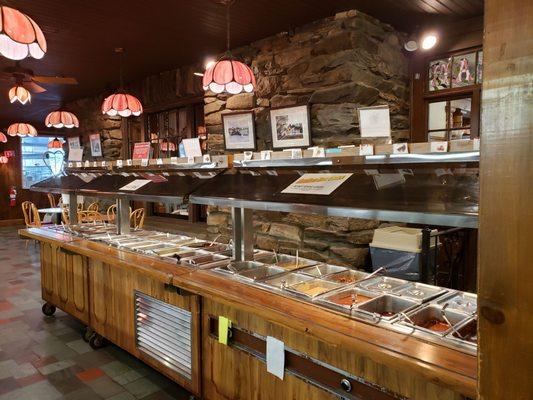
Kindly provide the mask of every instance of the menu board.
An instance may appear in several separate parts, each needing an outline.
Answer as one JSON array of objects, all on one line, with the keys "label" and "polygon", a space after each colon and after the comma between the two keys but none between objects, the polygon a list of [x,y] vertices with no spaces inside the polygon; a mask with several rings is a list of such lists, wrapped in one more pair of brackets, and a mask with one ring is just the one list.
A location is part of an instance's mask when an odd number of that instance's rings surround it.
[{"label": "menu board", "polygon": [[140,160],[149,159],[151,150],[150,142],[138,142],[134,144],[132,159],[136,159]]},{"label": "menu board", "polygon": [[308,173],[303,175],[280,193],[295,194],[330,195],[335,190],[350,177],[353,173]]}]

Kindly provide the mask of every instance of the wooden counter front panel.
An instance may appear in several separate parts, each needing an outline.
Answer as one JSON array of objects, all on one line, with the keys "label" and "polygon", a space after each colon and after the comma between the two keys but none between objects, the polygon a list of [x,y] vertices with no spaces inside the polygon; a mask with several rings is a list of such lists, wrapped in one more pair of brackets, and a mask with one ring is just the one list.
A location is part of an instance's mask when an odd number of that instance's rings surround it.
[{"label": "wooden counter front panel", "polygon": [[240,350],[219,344],[217,340],[209,336],[209,315],[218,316],[226,316],[241,328],[265,336],[272,336],[284,341],[287,347],[308,355],[379,386],[385,387],[393,392],[411,399],[422,400],[461,400],[463,396],[446,388],[420,378],[415,375],[388,368],[375,362],[371,359],[318,340],[310,335],[303,335],[289,328],[269,322],[253,314],[204,298],[202,303],[203,365],[203,391],[205,399],[244,400],[259,399],[263,400],[296,399],[304,399],[308,400],[338,398],[325,391],[309,384],[298,378],[286,374],[284,381],[280,380],[267,372],[265,363]]},{"label": "wooden counter front panel", "polygon": [[64,251],[60,246],[44,242],[41,242],[40,246],[41,252],[41,274],[42,296],[44,300],[58,307],[64,311],[78,319],[88,325],[89,317],[88,284],[87,259],[82,256]]},{"label": "wooden counter front panel", "polygon": [[[198,295],[181,295],[177,293],[176,288],[167,287],[161,282],[133,270],[95,260],[90,260],[90,293],[89,297],[91,302],[90,326],[98,333],[175,381],[195,394],[200,395],[200,300]],[[192,360],[192,379],[188,380],[171,369],[165,367],[161,363],[140,351],[136,346],[135,327],[135,291],[141,292],[158,300],[187,310],[192,313],[192,347],[193,351]]]}]

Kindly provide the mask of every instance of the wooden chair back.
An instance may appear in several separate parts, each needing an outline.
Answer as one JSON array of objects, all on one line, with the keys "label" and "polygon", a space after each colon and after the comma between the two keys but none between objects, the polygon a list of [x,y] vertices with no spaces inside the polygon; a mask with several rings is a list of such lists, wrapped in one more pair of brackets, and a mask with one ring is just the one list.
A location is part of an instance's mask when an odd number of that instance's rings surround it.
[{"label": "wooden chair back", "polygon": [[26,227],[30,228],[31,227],[41,227],[41,222],[37,207],[30,201],[24,201],[21,205],[25,223]]},{"label": "wooden chair back", "polygon": [[64,224],[69,225],[70,225],[70,221],[69,210],[67,207],[62,207],[62,220]]},{"label": "wooden chair back", "polygon": [[108,222],[112,222],[111,223],[115,222],[116,218],[117,206],[116,204],[111,204],[113,205],[109,206],[106,212],[108,218]]},{"label": "wooden chair back", "polygon": [[145,213],[144,212],[144,208],[139,208],[130,213],[130,222],[131,226],[135,229],[142,229],[142,228],[144,224]]},{"label": "wooden chair back", "polygon": [[84,209],[84,204],[82,203],[77,203],[77,210],[79,211],[83,211]]},{"label": "wooden chair back", "polygon": [[49,193],[47,195],[50,205],[51,208],[55,208],[58,207],[58,202],[54,196],[53,194]]},{"label": "wooden chair back", "polygon": [[101,214],[97,211],[92,211],[86,210],[84,211],[79,211],[78,214],[78,221],[79,223],[90,222],[103,222],[103,218]]}]

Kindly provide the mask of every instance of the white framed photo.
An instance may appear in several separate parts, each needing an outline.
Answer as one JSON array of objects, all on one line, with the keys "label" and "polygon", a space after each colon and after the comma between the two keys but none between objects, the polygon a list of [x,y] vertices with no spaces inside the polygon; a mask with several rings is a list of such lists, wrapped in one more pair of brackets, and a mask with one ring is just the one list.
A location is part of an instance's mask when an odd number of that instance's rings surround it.
[{"label": "white framed photo", "polygon": [[273,108],[270,112],[273,148],[276,149],[284,148],[309,147],[311,141],[309,108],[307,104],[302,106],[298,106],[274,109]]},{"label": "white framed photo", "polygon": [[254,115],[251,111],[223,114],[222,117],[224,135],[225,150],[255,150],[256,146],[255,132]]}]

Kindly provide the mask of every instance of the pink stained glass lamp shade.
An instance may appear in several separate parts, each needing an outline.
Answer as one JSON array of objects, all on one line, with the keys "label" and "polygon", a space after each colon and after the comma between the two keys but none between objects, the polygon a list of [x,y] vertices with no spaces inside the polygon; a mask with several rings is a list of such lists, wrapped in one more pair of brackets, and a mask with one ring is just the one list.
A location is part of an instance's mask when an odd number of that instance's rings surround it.
[{"label": "pink stained glass lamp shade", "polygon": [[17,10],[6,6],[0,6],[0,54],[12,60],[21,60],[27,57],[32,57],[38,59],[43,58],[47,50],[47,44],[43,33],[39,26],[28,16]]},{"label": "pink stained glass lamp shade", "polygon": [[256,81],[252,70],[245,64],[241,62],[233,60],[220,60],[208,68],[205,72],[203,78],[203,90],[210,90],[215,93],[221,93],[226,92],[232,94],[237,94],[243,92],[252,93],[256,85]]},{"label": "pink stained glass lamp shade", "polygon": [[11,103],[13,103],[17,101],[24,105],[25,104],[30,101],[31,101],[31,95],[29,91],[25,88],[22,86],[15,86],[10,89],[10,90],[8,95]]},{"label": "pink stained glass lamp shade", "polygon": [[63,143],[56,137],[51,141],[49,142],[47,147],[50,149],[62,149],[63,147]]},{"label": "pink stained glass lamp shade", "polygon": [[6,135],[2,132],[0,132],[0,143],[6,143],[8,139]]},{"label": "pink stained glass lamp shade", "polygon": [[45,124],[47,127],[62,128],[75,128],[79,127],[79,121],[77,117],[73,113],[66,111],[56,111],[49,113],[45,119]]},{"label": "pink stained glass lamp shade", "polygon": [[111,116],[115,116],[128,117],[132,115],[135,116],[139,116],[143,112],[143,108],[141,102],[134,96],[127,94],[119,93],[114,94],[105,99],[102,105],[102,113]]},{"label": "pink stained glass lamp shade", "polygon": [[8,136],[18,136],[22,137],[27,136],[37,136],[37,132],[35,128],[31,125],[26,123],[16,123],[9,126],[7,132]]}]

